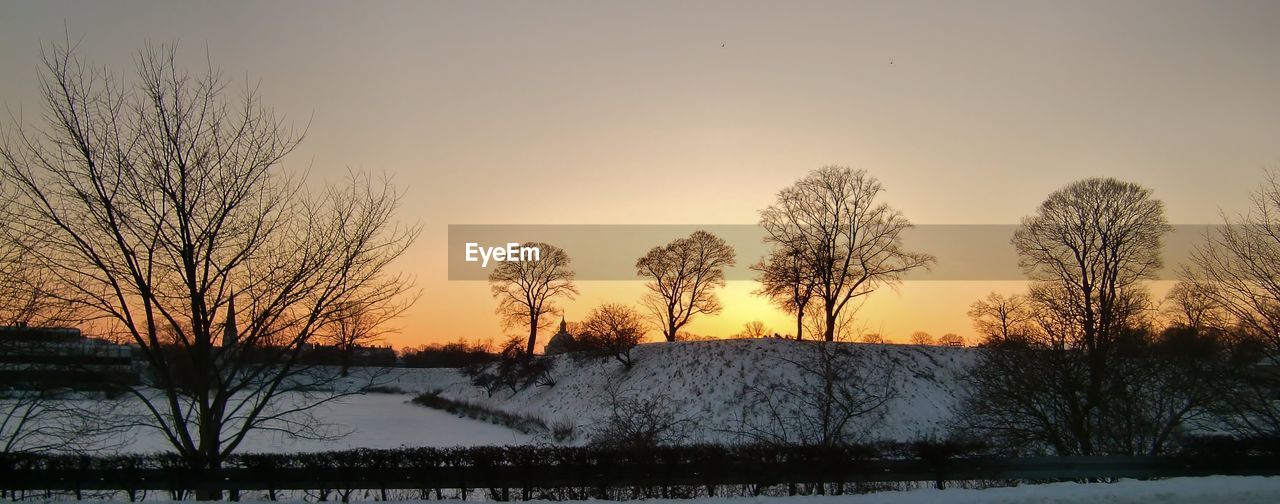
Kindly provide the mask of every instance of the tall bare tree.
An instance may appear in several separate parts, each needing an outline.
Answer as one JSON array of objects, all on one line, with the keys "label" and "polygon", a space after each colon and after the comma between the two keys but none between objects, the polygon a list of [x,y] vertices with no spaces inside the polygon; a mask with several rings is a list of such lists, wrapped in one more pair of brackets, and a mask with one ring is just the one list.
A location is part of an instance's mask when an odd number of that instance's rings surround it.
[{"label": "tall bare tree", "polygon": [[718,314],[722,308],[713,290],[725,285],[724,269],[735,265],[735,251],[724,240],[708,232],[699,230],[684,238],[677,239],[663,246],[653,248],[636,262],[637,275],[649,279],[646,285],[649,291],[644,298],[644,302],[656,318],[667,342],[675,341],[678,333],[696,314]]},{"label": "tall bare tree", "polygon": [[1033,284],[1030,296],[1032,301],[1080,321],[1070,344],[1105,355],[1115,336],[1136,315],[1134,298],[1146,292],[1140,282],[1152,279],[1162,264],[1160,253],[1163,235],[1171,230],[1164,216],[1163,203],[1152,198],[1150,190],[1137,185],[1107,178],[1094,178],[1073,183],[1049,196],[1033,216],[1024,218],[1012,241],[1019,254],[1019,264]]},{"label": "tall bare tree", "polygon": [[[196,74],[180,68],[175,49],[148,47],[138,53],[132,80],[82,61],[70,46],[55,46],[45,51],[41,88],[46,108],[43,125],[15,127],[0,150],[0,175],[18,196],[5,212],[35,244],[30,257],[58,280],[64,297],[138,348],[149,369],[143,385],[129,391],[144,409],[136,421],[158,430],[193,470],[216,469],[255,430],[274,430],[295,436],[323,437],[332,432],[314,415],[315,407],[351,391],[330,388],[337,373],[302,365],[297,358],[344,303],[360,301],[365,293],[400,289],[406,278],[388,273],[388,265],[414,241],[418,228],[398,226],[393,219],[400,195],[388,184],[354,173],[345,184],[325,187],[314,195],[304,191],[304,179],[284,170],[282,162],[302,137],[272,113],[253,87],[229,98],[224,79],[211,66]],[[238,318],[226,316],[232,291],[237,295]],[[220,492],[202,492],[201,498],[220,498]]]},{"label": "tall bare tree", "polygon": [[521,247],[536,247],[539,251],[537,260],[501,262],[489,276],[491,293],[498,301],[497,311],[505,327],[527,327],[529,331],[524,356],[533,356],[538,330],[553,322],[549,315],[556,313],[555,298],[572,298],[579,293],[573,283],[574,273],[570,268],[570,258],[562,249],[545,243],[525,243]]},{"label": "tall bare tree", "polygon": [[[1037,322],[1024,347],[990,349],[973,375],[979,395],[967,417],[984,425],[989,434],[1017,433],[1051,447],[1062,454],[1131,453],[1137,449],[1132,437],[1119,436],[1115,431],[1125,407],[1131,405],[1141,381],[1133,373],[1144,366],[1134,366],[1146,344],[1144,315],[1150,306],[1144,280],[1152,279],[1161,265],[1162,236],[1170,230],[1161,205],[1145,187],[1112,179],[1095,178],[1075,182],[1051,194],[1032,216],[1025,218],[1013,239],[1020,265],[1032,283],[1027,300]],[[1148,426],[1159,422],[1147,416]]]},{"label": "tall bare tree", "polygon": [[882,286],[896,284],[911,270],[930,267],[935,259],[930,254],[908,251],[902,246],[902,233],[912,225],[901,213],[877,199],[883,189],[881,183],[864,171],[828,165],[815,171],[778,193],[776,203],[762,211],[760,224],[767,232],[766,240],[778,250],[798,253],[814,284],[814,294],[822,303],[826,341],[835,341],[840,314],[854,300],[867,296]]}]

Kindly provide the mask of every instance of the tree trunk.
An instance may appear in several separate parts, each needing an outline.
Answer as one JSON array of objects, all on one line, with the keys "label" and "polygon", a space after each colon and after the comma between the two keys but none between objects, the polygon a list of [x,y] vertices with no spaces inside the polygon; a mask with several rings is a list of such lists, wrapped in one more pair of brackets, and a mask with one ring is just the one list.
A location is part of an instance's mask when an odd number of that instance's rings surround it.
[{"label": "tree trunk", "polygon": [[529,324],[530,329],[527,347],[526,350],[526,355],[530,357],[533,356],[535,347],[537,334],[538,316],[531,312]]},{"label": "tree trunk", "polygon": [[798,313],[796,319],[796,340],[799,341],[803,340],[802,333],[803,335],[803,308]]},{"label": "tree trunk", "polygon": [[219,501],[223,499],[223,494],[222,489],[216,486],[218,484],[213,475],[220,469],[221,465],[220,461],[212,460],[204,464],[200,472],[204,476],[199,487],[196,491],[196,497],[198,501]]},{"label": "tree trunk", "polygon": [[837,315],[829,311],[827,312],[825,319],[824,338],[826,342],[833,342]]}]

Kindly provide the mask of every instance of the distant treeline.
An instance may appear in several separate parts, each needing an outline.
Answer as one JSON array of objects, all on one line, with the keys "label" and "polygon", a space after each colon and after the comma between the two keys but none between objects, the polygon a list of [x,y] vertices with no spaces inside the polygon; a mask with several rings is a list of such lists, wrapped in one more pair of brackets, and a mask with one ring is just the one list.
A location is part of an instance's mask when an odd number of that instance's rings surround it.
[{"label": "distant treeline", "polygon": [[498,354],[492,351],[488,344],[460,341],[449,343],[424,345],[402,349],[399,355],[399,366],[413,368],[462,368],[478,364],[484,364],[492,362],[498,359]]}]

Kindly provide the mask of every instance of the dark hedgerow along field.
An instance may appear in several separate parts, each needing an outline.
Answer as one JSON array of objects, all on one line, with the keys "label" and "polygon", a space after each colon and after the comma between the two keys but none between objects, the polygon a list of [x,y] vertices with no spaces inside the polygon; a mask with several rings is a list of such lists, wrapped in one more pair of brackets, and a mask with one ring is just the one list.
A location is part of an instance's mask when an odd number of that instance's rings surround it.
[{"label": "dark hedgerow along field", "polygon": [[179,497],[184,489],[215,487],[232,492],[262,490],[274,499],[278,491],[299,490],[325,498],[334,491],[346,501],[356,489],[379,492],[378,498],[389,499],[388,489],[418,490],[417,498],[442,497],[442,488],[464,498],[469,491],[484,490],[496,500],[512,499],[510,491],[518,488],[520,498],[636,498],[670,496],[741,495],[862,492],[885,488],[888,482],[923,482],[941,488],[949,481],[978,482],[980,486],[994,486],[1017,481],[1045,481],[1108,477],[1158,477],[1209,474],[1280,474],[1280,442],[1272,439],[1238,440],[1207,438],[1191,443],[1181,455],[1162,457],[1046,457],[1012,458],[998,455],[982,444],[943,441],[832,446],[733,446],[711,445],[615,448],[548,446],[376,449],[290,454],[242,454],[231,457],[221,470],[203,473],[188,470],[180,458],[172,454],[96,457],[65,455],[10,454],[0,457],[0,488],[7,497],[91,492],[126,492],[131,500],[144,490],[168,491]]}]

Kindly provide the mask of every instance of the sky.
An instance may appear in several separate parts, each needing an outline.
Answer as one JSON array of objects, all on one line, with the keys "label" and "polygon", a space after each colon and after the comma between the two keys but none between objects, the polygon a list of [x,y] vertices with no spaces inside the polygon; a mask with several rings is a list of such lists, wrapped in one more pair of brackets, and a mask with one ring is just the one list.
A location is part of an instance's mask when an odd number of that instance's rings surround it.
[{"label": "sky", "polygon": [[[117,72],[131,71],[131,59],[144,44],[177,44],[183,62],[198,70],[209,60],[233,82],[255,84],[274,111],[309,129],[306,140],[284,164],[286,170],[308,170],[313,181],[341,180],[349,168],[389,174],[407,194],[399,217],[424,229],[398,268],[415,276],[422,295],[389,340],[398,347],[462,339],[495,340],[521,331],[502,329],[485,282],[447,280],[448,224],[751,224],[782,189],[820,165],[861,167],[884,182],[884,199],[917,224],[1015,224],[1051,192],[1080,177],[1112,176],[1151,187],[1173,224],[1214,223],[1244,208],[1249,193],[1280,160],[1280,1],[672,2],[3,2],[0,11],[0,101],[8,110],[0,125],[37,121],[40,44],[80,39],[82,56]],[[902,342],[914,331],[971,334],[967,306],[991,290],[1017,292],[1021,282],[914,281],[876,293],[859,314],[859,326]],[[785,333],[790,319],[754,294],[753,281],[732,281],[721,293],[724,313],[694,321],[691,332],[726,337],[754,319]],[[602,301],[636,303],[645,289],[640,281],[582,281],[578,299],[562,304],[571,321]]]}]

